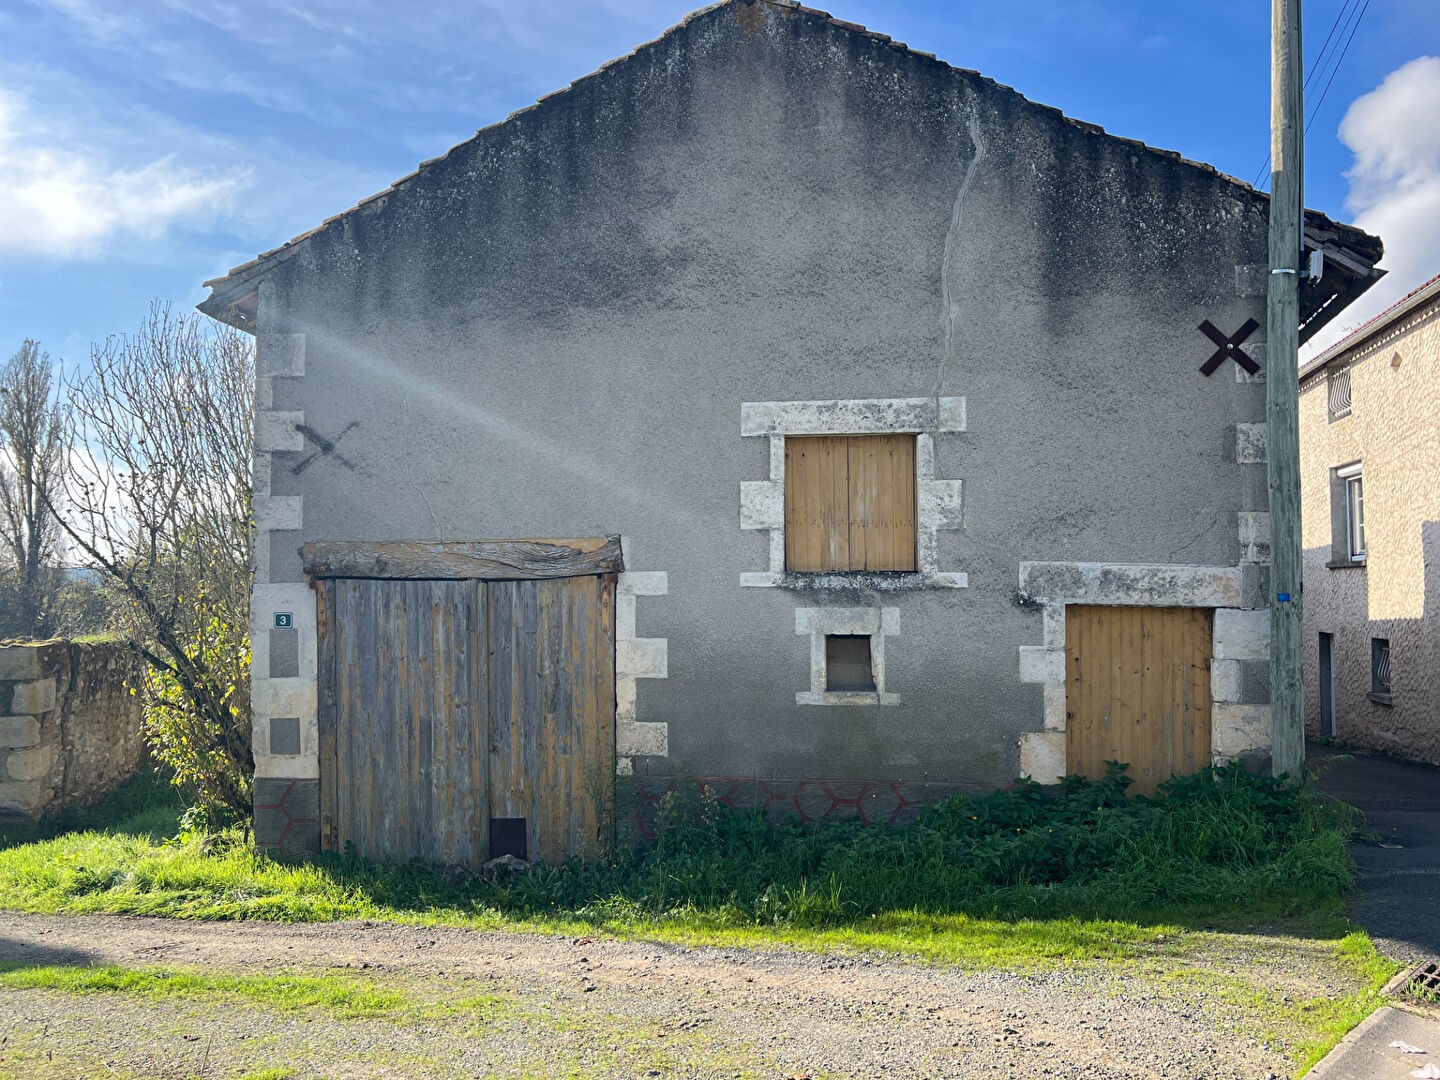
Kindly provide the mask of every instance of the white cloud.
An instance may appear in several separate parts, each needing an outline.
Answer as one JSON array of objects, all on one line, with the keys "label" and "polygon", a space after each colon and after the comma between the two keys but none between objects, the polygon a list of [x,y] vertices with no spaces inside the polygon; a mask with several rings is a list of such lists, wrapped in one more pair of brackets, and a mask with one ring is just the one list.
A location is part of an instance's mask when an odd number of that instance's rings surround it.
[{"label": "white cloud", "polygon": [[1354,100],[1341,123],[1338,135],[1356,156],[1348,176],[1350,187],[1346,202],[1356,225],[1382,238],[1386,251],[1381,265],[1390,273],[1318,335],[1302,355],[1307,359],[1386,308],[1440,271],[1440,109],[1440,57],[1420,57],[1395,70],[1374,90]]},{"label": "white cloud", "polygon": [[208,174],[179,165],[172,154],[131,166],[114,165],[92,151],[70,146],[51,129],[26,130],[22,124],[22,103],[19,96],[0,90],[0,204],[6,211],[0,218],[0,254],[36,255],[68,258],[94,256],[104,250],[106,241],[135,237],[147,239],[161,238],[176,223],[208,220],[246,184],[244,173]]}]

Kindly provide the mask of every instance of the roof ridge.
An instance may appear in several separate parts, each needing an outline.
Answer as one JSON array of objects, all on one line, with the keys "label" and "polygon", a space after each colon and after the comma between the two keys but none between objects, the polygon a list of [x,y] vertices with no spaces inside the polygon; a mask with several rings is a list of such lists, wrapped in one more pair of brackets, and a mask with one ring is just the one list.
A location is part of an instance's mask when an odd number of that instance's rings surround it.
[{"label": "roof ridge", "polygon": [[[1021,92],[974,69],[958,67],[931,53],[916,49],[861,24],[839,19],[825,11],[803,5],[799,0],[718,0],[691,12],[653,38],[639,44],[626,53],[601,64],[598,68],[510,113],[502,119],[478,129],[476,133],[437,156],[421,161],[414,169],[381,190],[356,202],[353,206],[323,219],[321,223],[234,267],[225,274],[203,282],[203,287],[216,289],[229,283],[227,293],[245,284],[263,264],[273,264],[291,257],[299,246],[337,222],[382,199],[486,133],[502,127],[614,67],[625,62],[683,30],[695,20],[721,8],[735,5],[752,6],[760,3],[822,19],[846,32],[864,36],[1014,95],[1029,106],[1056,114],[1063,122],[1086,133],[1102,135],[1116,141],[1211,174],[1266,202],[1269,194],[1204,162],[1186,158],[1180,152],[1152,146],[1143,141],[1108,132],[1103,126],[1071,117],[1058,107],[1031,100]],[[1338,229],[1351,229],[1318,211],[1305,210],[1306,217]],[[208,303],[218,298],[213,294]]]}]

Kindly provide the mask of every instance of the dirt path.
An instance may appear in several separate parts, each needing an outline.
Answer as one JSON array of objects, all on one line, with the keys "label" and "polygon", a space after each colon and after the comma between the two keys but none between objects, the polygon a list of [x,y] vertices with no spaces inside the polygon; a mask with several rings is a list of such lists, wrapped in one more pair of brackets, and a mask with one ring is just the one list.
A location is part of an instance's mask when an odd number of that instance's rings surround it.
[{"label": "dirt path", "polygon": [[[194,970],[214,976],[235,973],[320,975],[347,986],[400,991],[412,1004],[361,1019],[343,1019],[324,1009],[294,1010],[221,991],[164,999],[133,992],[81,993],[0,985],[0,1076],[243,1077],[269,1067],[274,1077],[879,1077],[1263,1078],[1293,1075],[1294,1066],[1265,1027],[1274,1020],[1210,978],[1175,976],[1190,961],[1158,955],[1153,963],[1038,973],[970,972],[885,959],[567,939],[363,923],[306,924],[204,923],[117,917],[42,917],[0,912],[0,971],[54,965]],[[1262,939],[1233,938],[1209,961],[1261,984],[1284,987],[1287,977],[1317,992],[1315,960],[1298,941],[1283,964]]]}]

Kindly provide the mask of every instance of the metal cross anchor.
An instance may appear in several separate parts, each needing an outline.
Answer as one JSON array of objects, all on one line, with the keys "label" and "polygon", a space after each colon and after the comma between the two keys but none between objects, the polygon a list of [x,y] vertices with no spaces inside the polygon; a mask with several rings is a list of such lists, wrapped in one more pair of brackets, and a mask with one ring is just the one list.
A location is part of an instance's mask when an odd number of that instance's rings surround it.
[{"label": "metal cross anchor", "polygon": [[1199,325],[1198,329],[1213,341],[1218,347],[1216,351],[1199,370],[1207,377],[1213,374],[1227,358],[1235,360],[1237,364],[1251,375],[1259,374],[1260,367],[1240,346],[1260,325],[1255,319],[1249,318],[1233,335],[1228,337],[1207,319]]},{"label": "metal cross anchor", "polygon": [[353,472],[357,466],[336,451],[336,445],[359,425],[358,421],[352,421],[332,439],[326,437],[317,430],[302,423],[295,424],[294,428],[308,442],[318,449],[294,465],[291,470],[294,475],[299,475],[321,456],[332,456],[336,462]]}]

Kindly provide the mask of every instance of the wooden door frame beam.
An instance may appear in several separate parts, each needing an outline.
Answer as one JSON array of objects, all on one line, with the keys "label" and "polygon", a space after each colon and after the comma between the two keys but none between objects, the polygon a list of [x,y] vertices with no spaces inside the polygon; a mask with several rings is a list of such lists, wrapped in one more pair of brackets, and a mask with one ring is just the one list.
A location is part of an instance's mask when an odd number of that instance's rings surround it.
[{"label": "wooden door frame beam", "polygon": [[304,572],[313,579],[348,578],[388,579],[526,580],[622,573],[624,566],[619,536],[570,539],[529,539],[470,541],[324,541],[306,543],[300,550]]}]

